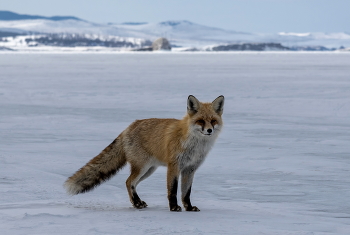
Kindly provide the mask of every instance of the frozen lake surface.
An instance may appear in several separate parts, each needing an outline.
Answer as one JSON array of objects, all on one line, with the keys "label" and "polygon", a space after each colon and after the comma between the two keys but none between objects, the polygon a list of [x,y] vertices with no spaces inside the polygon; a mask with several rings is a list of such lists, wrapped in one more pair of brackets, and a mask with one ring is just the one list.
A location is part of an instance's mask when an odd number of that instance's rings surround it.
[{"label": "frozen lake surface", "polygon": [[[198,53],[62,54],[35,54],[1,53],[0,61],[0,234],[245,234],[308,234],[350,234],[350,53]],[[71,197],[66,194],[62,186],[66,179],[104,148],[134,120],[155,117],[182,118],[186,111],[186,100],[190,93],[202,101],[211,101],[220,95],[225,95],[224,129],[206,160],[196,173],[191,196],[193,204],[202,210],[198,213],[183,212],[175,213],[168,210],[165,176],[166,168],[160,168],[149,178],[140,184],[137,191],[150,207],[142,210],[132,208],[124,185],[129,171],[128,166],[116,176],[92,192]]]}]

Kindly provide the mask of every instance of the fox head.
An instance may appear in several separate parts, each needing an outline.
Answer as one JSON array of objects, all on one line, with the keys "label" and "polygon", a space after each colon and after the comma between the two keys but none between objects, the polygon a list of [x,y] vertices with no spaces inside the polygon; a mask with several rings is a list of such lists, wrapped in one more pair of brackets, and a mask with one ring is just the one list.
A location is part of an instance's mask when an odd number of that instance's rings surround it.
[{"label": "fox head", "polygon": [[224,102],[224,96],[220,96],[215,99],[212,103],[203,103],[198,100],[194,96],[190,95],[187,101],[187,114],[189,118],[191,130],[195,135],[206,137],[210,137],[214,135],[217,136],[223,124],[222,119],[223,110]]}]

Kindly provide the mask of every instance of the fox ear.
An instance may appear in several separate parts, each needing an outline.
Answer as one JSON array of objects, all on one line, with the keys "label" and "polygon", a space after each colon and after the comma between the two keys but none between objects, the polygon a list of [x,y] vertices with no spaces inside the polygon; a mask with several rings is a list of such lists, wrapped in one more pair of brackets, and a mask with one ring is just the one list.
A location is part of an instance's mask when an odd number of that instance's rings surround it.
[{"label": "fox ear", "polygon": [[224,101],[224,96],[220,95],[222,96],[217,97],[212,103],[213,108],[217,114],[222,115],[223,111]]},{"label": "fox ear", "polygon": [[193,95],[189,95],[187,102],[187,110],[188,114],[192,115],[198,112],[200,104],[200,103]]}]

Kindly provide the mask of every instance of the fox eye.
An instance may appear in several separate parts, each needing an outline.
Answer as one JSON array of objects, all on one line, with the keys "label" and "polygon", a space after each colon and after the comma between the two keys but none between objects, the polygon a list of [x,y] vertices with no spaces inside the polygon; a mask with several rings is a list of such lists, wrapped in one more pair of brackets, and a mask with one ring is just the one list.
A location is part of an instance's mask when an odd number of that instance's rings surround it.
[{"label": "fox eye", "polygon": [[199,120],[197,120],[196,123],[197,124],[202,126],[205,125],[205,121],[201,119]]},{"label": "fox eye", "polygon": [[216,125],[218,123],[217,120],[214,119],[212,120],[211,121],[212,126]]}]

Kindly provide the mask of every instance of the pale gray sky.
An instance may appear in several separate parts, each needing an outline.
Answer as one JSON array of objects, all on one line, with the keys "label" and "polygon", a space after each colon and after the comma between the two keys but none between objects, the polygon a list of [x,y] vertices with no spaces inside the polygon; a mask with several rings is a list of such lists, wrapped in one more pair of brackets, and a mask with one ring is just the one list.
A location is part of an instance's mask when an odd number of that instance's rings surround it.
[{"label": "pale gray sky", "polygon": [[115,22],[113,23],[130,22],[158,22],[170,20],[188,20],[200,24],[239,31],[272,33],[284,31],[291,32],[346,32],[350,33],[350,0],[137,0],[28,0],[0,0],[0,10],[7,10],[23,14],[32,14],[48,16],[61,15],[66,15],[75,16],[90,21],[100,23]]}]

